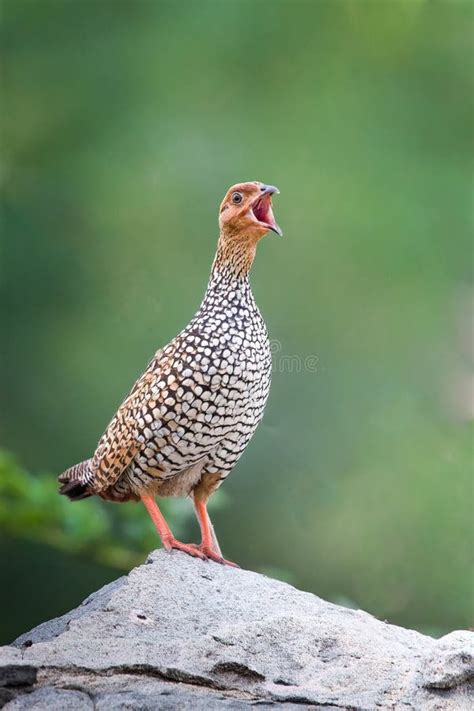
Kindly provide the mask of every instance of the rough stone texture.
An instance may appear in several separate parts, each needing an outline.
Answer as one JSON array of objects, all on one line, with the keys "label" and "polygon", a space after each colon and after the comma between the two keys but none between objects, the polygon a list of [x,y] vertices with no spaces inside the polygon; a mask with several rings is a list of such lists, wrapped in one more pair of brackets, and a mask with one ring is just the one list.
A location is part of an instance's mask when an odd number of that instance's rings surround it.
[{"label": "rough stone texture", "polygon": [[249,707],[299,709],[418,709],[446,711],[472,708],[474,685],[474,634],[466,631],[454,632],[438,640],[379,621],[365,612],[342,608],[258,574],[195,560],[179,552],[155,551],[145,564],[86,599],[80,607],[21,636],[12,646],[0,648],[0,703],[6,711],[60,711],[176,709],[239,709]]}]

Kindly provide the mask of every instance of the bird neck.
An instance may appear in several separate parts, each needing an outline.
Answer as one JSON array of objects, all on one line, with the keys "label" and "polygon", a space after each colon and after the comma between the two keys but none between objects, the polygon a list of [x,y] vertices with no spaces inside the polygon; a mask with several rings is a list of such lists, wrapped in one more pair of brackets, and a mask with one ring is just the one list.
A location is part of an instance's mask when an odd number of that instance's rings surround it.
[{"label": "bird neck", "polygon": [[207,290],[201,308],[208,309],[210,304],[213,308],[218,304],[226,303],[230,294],[234,302],[244,302],[252,305],[254,302],[249,279],[250,270],[255,256],[257,240],[239,235],[226,234],[221,232]]},{"label": "bird neck", "polygon": [[230,281],[248,281],[250,271],[255,257],[257,241],[255,238],[236,233],[221,231],[216,254],[212,268],[211,281],[215,278],[226,278]]}]

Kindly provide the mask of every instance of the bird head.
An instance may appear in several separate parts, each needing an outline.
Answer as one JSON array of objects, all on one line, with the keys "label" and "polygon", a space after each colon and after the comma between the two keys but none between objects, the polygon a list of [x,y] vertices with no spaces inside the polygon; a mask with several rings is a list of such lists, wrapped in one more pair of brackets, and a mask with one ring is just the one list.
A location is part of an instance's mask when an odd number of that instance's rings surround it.
[{"label": "bird head", "polygon": [[278,188],[255,181],[236,184],[228,190],[220,206],[219,221],[221,232],[231,236],[239,236],[250,238],[259,239],[270,230],[281,236],[282,231],[274,219],[272,208],[272,196],[279,193]]}]

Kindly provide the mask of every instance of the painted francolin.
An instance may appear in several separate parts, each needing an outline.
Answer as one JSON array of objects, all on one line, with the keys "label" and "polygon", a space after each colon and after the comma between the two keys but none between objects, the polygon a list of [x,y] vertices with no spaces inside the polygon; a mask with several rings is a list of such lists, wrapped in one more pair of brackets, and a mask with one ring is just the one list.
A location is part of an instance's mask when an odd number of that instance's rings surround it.
[{"label": "painted francolin", "polygon": [[[281,235],[281,231],[274,219],[271,204],[277,188],[257,182],[246,182],[230,187],[220,207],[219,217],[220,235],[209,283],[200,308],[186,327],[167,345],[159,350],[116,413],[99,442],[93,457],[72,467],[59,476],[60,492],[75,501],[95,494],[106,500],[118,502],[142,499],[167,550],[178,549],[191,555],[233,565],[223,558],[207,510],[208,499],[232,470],[261,421],[269,392],[271,375],[271,355],[266,326],[255,303],[249,281],[249,274],[259,240],[270,230]],[[201,545],[185,544],[175,539],[155,500],[155,496],[188,496],[192,498],[201,530]]]}]

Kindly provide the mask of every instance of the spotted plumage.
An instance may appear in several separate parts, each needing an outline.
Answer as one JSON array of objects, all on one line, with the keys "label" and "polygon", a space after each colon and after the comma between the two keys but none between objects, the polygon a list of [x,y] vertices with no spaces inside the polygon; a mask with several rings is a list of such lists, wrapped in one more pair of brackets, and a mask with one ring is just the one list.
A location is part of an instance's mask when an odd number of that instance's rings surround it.
[{"label": "spotted plumage", "polygon": [[[271,201],[276,188],[255,182],[234,185],[225,196],[220,209],[220,237],[208,287],[199,309],[185,329],[155,355],[106,429],[92,458],[69,469],[60,476],[61,492],[75,500],[94,494],[111,501],[144,500],[166,548],[181,548],[191,554],[224,562],[207,513],[206,504],[209,497],[232,470],[261,421],[269,392],[271,375],[271,356],[266,326],[255,303],[249,281],[249,273],[259,239],[269,230],[282,234],[273,217]],[[154,496],[192,496],[202,531],[202,545],[182,544],[173,537],[154,500]]]}]

